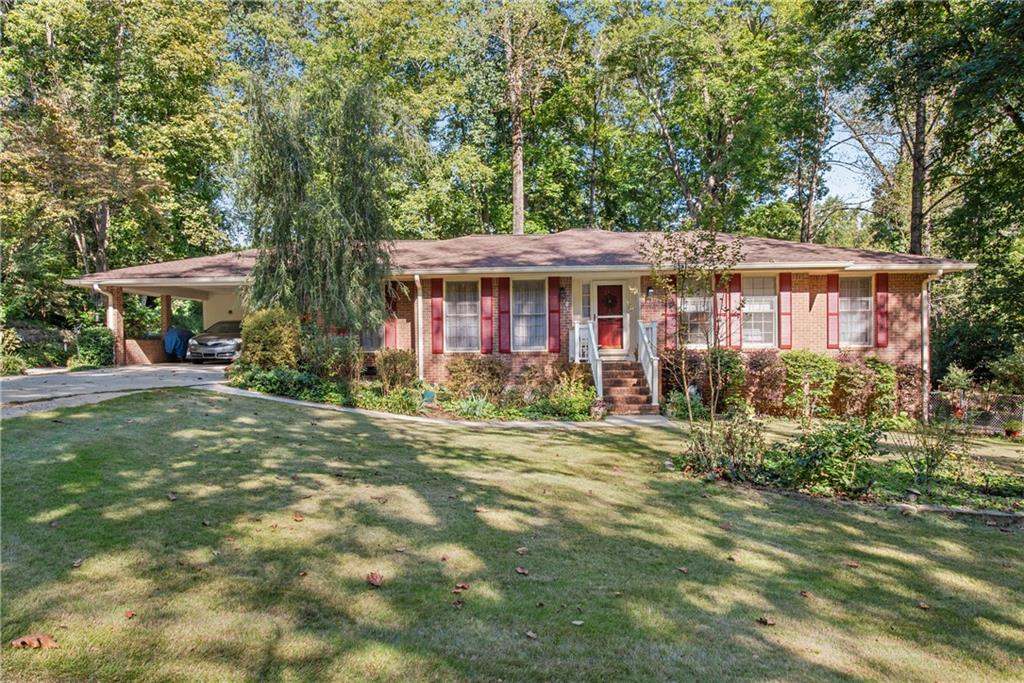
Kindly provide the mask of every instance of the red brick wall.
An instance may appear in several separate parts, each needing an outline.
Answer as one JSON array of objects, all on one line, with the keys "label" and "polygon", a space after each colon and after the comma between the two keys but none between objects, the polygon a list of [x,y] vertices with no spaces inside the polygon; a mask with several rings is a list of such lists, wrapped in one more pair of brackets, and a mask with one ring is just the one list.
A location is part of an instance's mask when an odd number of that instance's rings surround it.
[{"label": "red brick wall", "polygon": [[415,323],[415,316],[416,294],[414,283],[405,283],[405,292],[397,291],[394,307],[394,312],[396,320],[395,324],[397,333],[397,348],[416,352]]},{"label": "red brick wall", "polygon": [[169,362],[173,360],[164,351],[162,339],[125,339],[125,365],[144,365]]},{"label": "red brick wall", "polygon": [[[858,356],[874,356],[894,364],[921,365],[921,323],[920,312],[922,284],[926,276],[921,274],[893,273],[889,274],[889,296],[888,300],[889,338],[887,348],[859,347],[828,349],[826,335],[826,275],[793,272],[792,280],[792,317],[793,349],[807,350],[836,356],[842,353]],[[642,306],[641,313],[644,321],[658,321],[658,349],[665,349],[665,293],[659,289],[649,298],[645,294],[653,280],[645,276],[641,281]]]},{"label": "red brick wall", "polygon": [[[546,371],[560,361],[568,358],[569,337],[572,325],[572,278],[563,276],[559,280],[561,289],[565,292],[560,301],[560,352],[555,354],[544,351],[536,351],[505,353],[498,353],[499,334],[498,291],[497,278],[492,278],[492,289],[494,300],[492,323],[493,352],[487,356],[505,360],[511,364],[513,377],[528,367],[536,367]],[[447,363],[453,358],[468,356],[480,356],[480,353],[454,353],[436,354],[432,353],[432,332],[430,299],[434,280],[428,279],[423,282],[423,318],[421,322],[421,333],[423,334],[424,368],[425,381],[442,384],[447,378]],[[443,296],[442,290],[438,295]]]}]

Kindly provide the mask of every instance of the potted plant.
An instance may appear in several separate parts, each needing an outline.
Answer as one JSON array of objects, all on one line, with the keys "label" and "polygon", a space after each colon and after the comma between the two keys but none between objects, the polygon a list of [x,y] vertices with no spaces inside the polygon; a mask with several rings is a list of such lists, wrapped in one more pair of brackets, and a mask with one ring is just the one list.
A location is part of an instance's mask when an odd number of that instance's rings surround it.
[{"label": "potted plant", "polygon": [[1021,436],[1022,432],[1024,432],[1024,422],[1018,419],[1012,419],[1004,422],[1004,432],[1007,437],[1012,438],[1017,438]]}]

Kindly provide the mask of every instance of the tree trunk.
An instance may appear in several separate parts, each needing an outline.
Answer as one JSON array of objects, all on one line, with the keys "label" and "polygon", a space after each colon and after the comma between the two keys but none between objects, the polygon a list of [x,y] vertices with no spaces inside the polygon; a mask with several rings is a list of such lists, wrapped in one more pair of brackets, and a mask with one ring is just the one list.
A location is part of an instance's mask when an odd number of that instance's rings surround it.
[{"label": "tree trunk", "polygon": [[801,227],[800,242],[809,243],[814,241],[815,211],[816,197],[818,189],[819,175],[818,164],[816,163],[811,165],[810,174],[806,196],[801,218]]},{"label": "tree trunk", "polygon": [[911,198],[910,243],[909,254],[923,254],[925,219],[925,209],[924,205],[927,180],[927,138],[926,101],[923,94],[918,96],[916,104],[912,150],[912,177]]},{"label": "tree trunk", "polygon": [[524,234],[525,212],[524,179],[523,110],[522,95],[524,71],[523,56],[521,52],[522,46],[513,46],[512,31],[508,34],[510,39],[506,44],[506,53],[508,64],[509,97],[511,113],[512,135],[512,234],[517,235]]},{"label": "tree trunk", "polygon": [[108,269],[107,246],[109,230],[110,212],[109,203],[105,202],[100,205],[93,217],[93,222],[95,238],[95,249],[93,259],[95,268],[94,272],[104,272]]}]

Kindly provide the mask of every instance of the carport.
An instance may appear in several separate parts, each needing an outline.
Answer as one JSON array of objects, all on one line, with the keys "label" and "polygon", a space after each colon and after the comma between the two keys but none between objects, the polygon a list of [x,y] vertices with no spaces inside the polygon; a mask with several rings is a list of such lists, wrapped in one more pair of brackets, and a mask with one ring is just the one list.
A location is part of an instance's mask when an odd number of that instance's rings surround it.
[{"label": "carport", "polygon": [[[171,303],[174,298],[202,301],[204,328],[219,320],[242,320],[240,290],[255,261],[255,249],[125,268],[87,275],[80,278],[63,280],[66,284],[89,289],[103,295],[106,300],[106,325],[112,331],[115,341],[114,353],[116,366],[165,362],[162,338],[171,325]],[[124,327],[124,294],[136,294],[159,298],[161,311],[160,330],[161,339],[126,339]]]}]

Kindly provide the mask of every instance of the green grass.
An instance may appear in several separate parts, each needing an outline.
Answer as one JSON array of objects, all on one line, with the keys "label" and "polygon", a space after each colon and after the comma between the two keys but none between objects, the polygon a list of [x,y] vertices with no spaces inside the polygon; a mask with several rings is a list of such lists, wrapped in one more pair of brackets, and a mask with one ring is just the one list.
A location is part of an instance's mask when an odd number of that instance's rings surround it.
[{"label": "green grass", "polygon": [[[698,483],[662,469],[661,462],[679,447],[675,430],[512,431],[425,426],[183,389],[128,396],[93,405],[3,421],[2,639],[28,633],[53,633],[60,649],[3,652],[3,680],[719,680],[742,677],[763,680],[1019,680],[1024,674],[1024,532],[939,516],[905,517],[873,507]],[[368,589],[364,577],[373,570],[386,576],[382,590]],[[450,592],[459,580],[472,586],[460,596]],[[762,614],[773,615],[774,627],[757,623]]]}]

